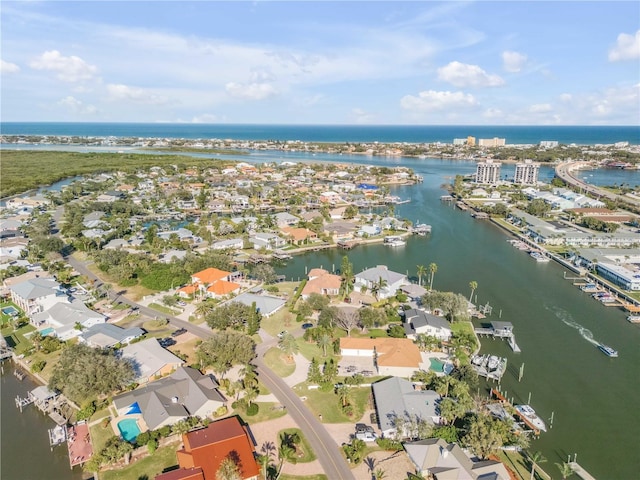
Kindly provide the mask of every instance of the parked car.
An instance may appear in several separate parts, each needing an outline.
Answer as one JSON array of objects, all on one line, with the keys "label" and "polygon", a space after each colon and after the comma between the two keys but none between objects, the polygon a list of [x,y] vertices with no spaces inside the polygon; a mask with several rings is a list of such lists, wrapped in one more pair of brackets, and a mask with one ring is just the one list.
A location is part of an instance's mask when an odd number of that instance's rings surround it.
[{"label": "parked car", "polygon": [[187,330],[183,328],[181,328],[177,330],[173,332],[172,332],[171,336],[174,337],[180,336],[181,335],[187,332]]},{"label": "parked car", "polygon": [[361,432],[355,434],[355,438],[366,442],[373,442],[377,439],[377,435],[373,432]]},{"label": "parked car", "polygon": [[372,426],[361,423],[357,423],[355,427],[356,433],[365,433],[367,432],[374,433],[374,430]]},{"label": "parked car", "polygon": [[305,330],[313,327],[313,324],[311,323],[305,323],[303,324],[302,324],[301,328]]},{"label": "parked car", "polygon": [[179,301],[178,300],[177,305],[183,307],[187,305],[187,303],[183,301]]},{"label": "parked car", "polygon": [[176,340],[172,338],[168,337],[167,338],[163,338],[158,341],[158,342],[162,347],[166,347],[171,346],[176,344]]}]

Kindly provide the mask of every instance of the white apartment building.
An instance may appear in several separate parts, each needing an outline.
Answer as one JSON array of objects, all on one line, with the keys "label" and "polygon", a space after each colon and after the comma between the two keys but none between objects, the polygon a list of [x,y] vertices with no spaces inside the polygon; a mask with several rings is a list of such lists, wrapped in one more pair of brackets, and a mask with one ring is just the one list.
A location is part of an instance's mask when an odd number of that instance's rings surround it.
[{"label": "white apartment building", "polygon": [[517,163],[515,167],[514,179],[514,183],[518,184],[527,185],[533,185],[537,184],[538,178],[539,169],[540,167],[538,163],[535,163],[531,160],[528,159],[523,162]]},{"label": "white apartment building", "polygon": [[500,177],[500,172],[501,162],[494,162],[490,159],[487,160],[477,163],[476,176],[476,183],[481,184],[495,184],[499,181]]}]

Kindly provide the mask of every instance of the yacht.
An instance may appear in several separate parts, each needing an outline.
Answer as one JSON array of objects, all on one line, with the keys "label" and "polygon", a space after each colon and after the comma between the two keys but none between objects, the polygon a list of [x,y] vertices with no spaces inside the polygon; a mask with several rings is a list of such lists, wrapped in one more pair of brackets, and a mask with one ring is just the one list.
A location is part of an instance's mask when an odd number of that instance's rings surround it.
[{"label": "yacht", "polygon": [[530,251],[530,256],[533,258],[538,262],[549,262],[550,260],[549,258],[539,252],[533,251],[531,253]]},{"label": "yacht", "polygon": [[627,317],[627,321],[629,321],[631,323],[640,323],[640,315],[630,315],[628,316]]},{"label": "yacht", "polygon": [[520,415],[526,419],[535,428],[541,431],[546,432],[546,425],[544,421],[538,416],[533,408],[529,405],[515,405],[514,407]]},{"label": "yacht", "polygon": [[606,355],[610,357],[618,357],[618,352],[612,348],[606,345],[602,344],[598,344],[598,348]]},{"label": "yacht", "polygon": [[390,246],[393,247],[404,246],[406,243],[401,237],[397,236],[389,236],[384,238],[384,245]]},{"label": "yacht", "polygon": [[488,357],[487,365],[487,369],[490,371],[496,370],[500,364],[500,358],[496,356],[492,355]]}]

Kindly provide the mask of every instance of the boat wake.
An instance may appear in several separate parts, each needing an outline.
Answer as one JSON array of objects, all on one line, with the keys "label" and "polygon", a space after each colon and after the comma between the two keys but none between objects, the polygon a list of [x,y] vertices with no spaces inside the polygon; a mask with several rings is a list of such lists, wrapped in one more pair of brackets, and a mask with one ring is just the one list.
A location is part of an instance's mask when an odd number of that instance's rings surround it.
[{"label": "boat wake", "polygon": [[[600,342],[596,341],[591,331],[577,322],[573,320],[571,314],[564,310],[560,308],[556,307],[552,307],[551,309],[557,318],[559,319],[566,325],[577,330],[582,337],[583,338],[595,346],[599,346]],[[550,308],[545,306],[548,310]]]}]

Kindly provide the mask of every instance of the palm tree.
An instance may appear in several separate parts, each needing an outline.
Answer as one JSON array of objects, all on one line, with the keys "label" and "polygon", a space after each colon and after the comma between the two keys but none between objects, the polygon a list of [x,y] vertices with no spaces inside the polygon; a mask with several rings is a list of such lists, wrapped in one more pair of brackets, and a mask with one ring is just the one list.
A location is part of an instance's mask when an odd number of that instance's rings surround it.
[{"label": "palm tree", "polygon": [[436,263],[430,263],[429,267],[430,279],[430,290],[432,290],[434,276],[438,269],[438,267]]},{"label": "palm tree", "polygon": [[241,475],[239,466],[234,459],[230,456],[223,459],[216,473],[215,478],[219,480],[242,480],[242,475]]},{"label": "palm tree", "polygon": [[323,334],[318,337],[317,342],[318,346],[323,350],[323,357],[327,357],[327,349],[331,344],[331,337],[327,334]]},{"label": "palm tree", "polygon": [[372,284],[370,289],[372,293],[376,299],[377,300],[379,299],[379,295],[382,290],[388,286],[388,284],[387,280],[380,277],[378,278],[380,279]]},{"label": "palm tree", "polygon": [[201,302],[195,310],[195,314],[199,317],[201,318],[205,318],[216,308],[214,304],[211,302],[205,300]]},{"label": "palm tree", "polygon": [[427,272],[427,268],[423,265],[417,265],[417,274],[419,281],[419,286],[421,286],[422,278]]},{"label": "palm tree", "polygon": [[469,284],[469,285],[471,289],[471,293],[469,299],[469,301],[471,304],[473,295],[478,286],[478,283],[475,281],[471,281]]},{"label": "palm tree", "polygon": [[531,454],[530,453],[529,459],[531,462],[531,475],[530,480],[534,480],[534,475],[537,464],[546,462],[546,460],[542,454],[541,452],[537,451]]},{"label": "palm tree", "polygon": [[288,356],[291,361],[294,355],[299,352],[299,347],[295,337],[292,334],[288,333],[282,337],[278,343],[278,347]]},{"label": "palm tree", "polygon": [[346,385],[339,385],[336,389],[336,393],[341,403],[342,407],[344,407],[350,403],[351,393],[350,388]]},{"label": "palm tree", "polygon": [[558,463],[554,464],[559,468],[560,472],[563,480],[565,480],[574,473],[574,469],[573,468],[569,463],[563,462],[562,464]]}]

